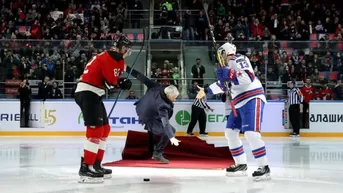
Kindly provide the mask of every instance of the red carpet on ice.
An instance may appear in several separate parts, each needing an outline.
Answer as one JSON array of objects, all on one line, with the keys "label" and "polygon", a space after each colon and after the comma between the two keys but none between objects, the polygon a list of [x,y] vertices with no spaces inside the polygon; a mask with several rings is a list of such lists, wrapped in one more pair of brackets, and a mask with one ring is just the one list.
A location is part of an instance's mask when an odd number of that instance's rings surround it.
[{"label": "red carpet on ice", "polygon": [[[212,144],[207,144],[206,141],[202,140],[197,137],[177,137],[181,142],[178,148],[169,144],[166,148],[164,154],[165,157],[170,160],[170,164],[164,164],[151,159],[151,155],[148,149],[148,134],[145,132],[128,131],[126,142],[122,155],[122,160],[117,161],[104,164],[105,166],[122,167],[141,167],[164,168],[172,168],[195,169],[223,169],[234,163],[228,147],[216,147]],[[156,144],[160,138],[156,137],[155,142]]]}]

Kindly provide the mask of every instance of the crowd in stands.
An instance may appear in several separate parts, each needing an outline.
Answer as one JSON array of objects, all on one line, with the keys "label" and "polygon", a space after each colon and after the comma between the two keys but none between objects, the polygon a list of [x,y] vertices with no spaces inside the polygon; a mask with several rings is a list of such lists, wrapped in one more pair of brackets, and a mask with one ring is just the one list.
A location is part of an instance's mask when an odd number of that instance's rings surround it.
[{"label": "crowd in stands", "polygon": [[181,16],[179,10],[179,5],[177,1],[176,0],[172,0],[158,1],[159,0],[155,1],[155,10],[156,10],[154,14],[154,24],[157,25],[161,25],[174,26],[181,25]]},{"label": "crowd in stands", "polygon": [[151,66],[151,78],[157,82],[164,85],[175,85],[177,88],[179,85],[179,80],[180,76],[179,72],[179,68],[176,64],[172,63],[167,60],[165,60],[163,64],[163,65],[153,62]]},{"label": "crowd in stands", "polygon": [[[304,81],[309,77],[314,84],[323,85],[343,78],[342,52],[343,48],[342,36],[343,34],[341,8],[339,1],[333,0],[322,1],[312,0],[215,0],[209,7],[209,13],[210,23],[213,27],[217,41],[232,41],[236,44],[238,51],[249,56],[256,73],[263,82],[270,81],[279,81],[285,83],[291,80]],[[46,76],[53,80],[60,80],[64,78],[66,82],[75,82],[82,72],[84,67],[92,56],[106,49],[109,45],[98,40],[112,40],[116,33],[121,33],[126,24],[125,9],[142,9],[142,4],[136,0],[110,0],[88,1],[76,0],[72,1],[62,0],[48,1],[14,0],[14,1],[0,1],[1,8],[0,19],[1,24],[0,38],[5,40],[0,43],[0,82],[10,79],[39,79],[43,81]],[[184,1],[168,0],[156,1],[155,25],[182,25],[184,30],[184,40],[210,40],[210,35],[207,20],[200,0]],[[164,64],[153,63],[151,76],[163,84],[170,84],[179,85],[179,67],[165,60]],[[131,22],[133,28],[140,27],[139,23]],[[140,18],[139,14],[130,19]],[[71,90],[73,86],[65,86]]]},{"label": "crowd in stands", "polygon": [[[343,33],[342,22],[342,7],[337,0],[322,1],[312,0],[262,0],[258,1],[252,0],[224,0],[215,0],[209,7],[208,12],[211,26],[213,26],[216,41],[232,41],[237,47],[240,52],[249,56],[256,73],[262,81],[281,81],[285,83],[289,81],[305,81],[309,77],[314,84],[320,87],[332,81],[343,79],[343,66],[342,60],[343,46],[342,37]],[[185,6],[192,10],[186,12],[184,19],[185,39],[192,40],[210,40],[210,34],[207,20],[200,0],[187,1]],[[198,8],[200,11],[193,11]]]},{"label": "crowd in stands", "polygon": [[[75,82],[79,77],[88,61],[91,57],[109,47],[115,35],[122,32],[124,26],[126,9],[143,9],[141,4],[138,0],[128,1],[117,0],[85,1],[80,0],[68,1],[64,0],[46,1],[18,0],[12,1],[0,1],[1,8],[0,21],[1,28],[0,33],[0,37],[3,41],[0,42],[0,83],[9,80],[15,80],[27,78],[31,80],[44,80],[46,76],[53,80],[62,80],[64,75],[65,82]],[[130,18],[132,24],[139,25],[139,20],[134,21],[139,15]],[[73,85],[65,87],[71,87],[69,92],[71,92]],[[109,40],[104,43],[102,40]]]},{"label": "crowd in stands", "polygon": [[96,1],[84,1],[80,0],[68,1],[64,0],[46,1],[18,0],[12,1],[2,1],[1,6],[1,27],[0,36],[4,39],[31,39],[58,40],[60,39],[83,40],[104,39],[111,38],[111,33],[115,33],[122,30],[124,26],[124,20],[125,10],[129,4],[133,3],[130,1],[110,0]]}]

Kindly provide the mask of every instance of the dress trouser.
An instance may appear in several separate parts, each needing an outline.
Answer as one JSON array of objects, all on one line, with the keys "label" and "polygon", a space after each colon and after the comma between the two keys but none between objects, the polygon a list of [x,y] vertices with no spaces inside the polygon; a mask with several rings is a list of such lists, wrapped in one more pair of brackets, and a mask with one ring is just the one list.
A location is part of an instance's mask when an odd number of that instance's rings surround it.
[{"label": "dress trouser", "polygon": [[309,112],[307,112],[309,109],[309,103],[305,102],[303,104],[303,117],[302,121],[303,123],[302,127],[304,128],[308,128],[309,126]]},{"label": "dress trouser", "polygon": [[30,101],[24,100],[20,102],[20,113],[21,119],[25,120],[24,121],[24,123],[23,127],[29,127],[29,123],[30,109]]},{"label": "dress trouser", "polygon": [[[159,142],[155,146],[154,138],[154,134],[150,131],[148,131],[148,136],[149,142],[148,149],[149,147],[149,152],[158,155],[163,154],[163,152],[165,148],[168,144],[170,140],[167,135],[162,135]],[[173,128],[172,128],[174,133],[177,131]]]},{"label": "dress trouser", "polygon": [[206,125],[206,114],[205,110],[201,108],[194,105],[192,105],[191,120],[188,126],[187,133],[192,133],[195,126],[198,120],[199,122],[199,126],[200,134],[204,134],[205,133]]},{"label": "dress trouser", "polygon": [[293,129],[293,131],[295,134],[299,134],[300,130],[300,105],[298,104],[294,104],[289,106],[289,115],[290,121],[292,125]]}]

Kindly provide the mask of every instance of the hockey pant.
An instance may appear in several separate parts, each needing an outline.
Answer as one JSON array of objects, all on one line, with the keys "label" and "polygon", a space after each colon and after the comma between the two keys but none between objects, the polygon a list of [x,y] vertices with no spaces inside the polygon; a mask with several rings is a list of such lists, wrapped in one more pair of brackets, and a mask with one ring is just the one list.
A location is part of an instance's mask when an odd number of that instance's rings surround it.
[{"label": "hockey pant", "polygon": [[234,116],[232,112],[231,112],[227,121],[227,126],[225,132],[225,136],[228,141],[228,145],[231,153],[235,161],[235,164],[247,164],[247,158],[243,146],[242,142],[239,136],[240,131],[244,132],[244,136],[248,142],[253,154],[253,155],[259,166],[263,166],[268,165],[268,161],[266,155],[265,143],[261,138],[260,130],[263,113],[264,102],[260,98],[256,98],[251,100],[242,107],[237,109],[237,117]]}]

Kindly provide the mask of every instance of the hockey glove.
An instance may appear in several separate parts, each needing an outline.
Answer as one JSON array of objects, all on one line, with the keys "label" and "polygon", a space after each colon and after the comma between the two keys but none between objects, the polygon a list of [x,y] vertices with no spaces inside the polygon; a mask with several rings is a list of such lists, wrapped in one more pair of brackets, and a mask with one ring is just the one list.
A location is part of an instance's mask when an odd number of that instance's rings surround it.
[{"label": "hockey glove", "polygon": [[223,74],[223,68],[217,68],[216,75],[217,73],[217,78],[220,79],[222,78]]},{"label": "hockey glove", "polygon": [[125,90],[129,90],[131,88],[132,84],[131,80],[127,79],[122,77],[122,78],[119,79],[118,84],[121,89]]},{"label": "hockey glove", "polygon": [[218,70],[217,68],[217,79],[221,81],[222,82],[228,81],[232,81],[236,79],[236,71],[232,69],[223,68],[219,68]]}]

